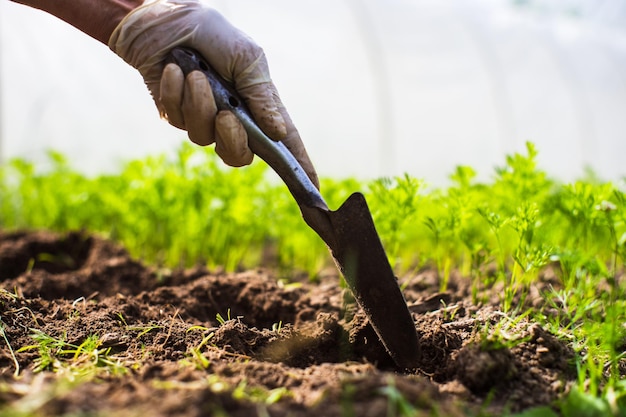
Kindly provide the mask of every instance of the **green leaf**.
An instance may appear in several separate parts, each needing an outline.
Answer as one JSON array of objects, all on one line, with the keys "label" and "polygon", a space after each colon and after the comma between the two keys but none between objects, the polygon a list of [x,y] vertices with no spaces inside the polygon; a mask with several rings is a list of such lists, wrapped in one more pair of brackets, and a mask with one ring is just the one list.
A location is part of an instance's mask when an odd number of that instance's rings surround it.
[{"label": "green leaf", "polygon": [[583,392],[576,388],[573,388],[567,397],[563,401],[560,408],[564,417],[613,417],[613,414],[608,403],[605,399]]}]

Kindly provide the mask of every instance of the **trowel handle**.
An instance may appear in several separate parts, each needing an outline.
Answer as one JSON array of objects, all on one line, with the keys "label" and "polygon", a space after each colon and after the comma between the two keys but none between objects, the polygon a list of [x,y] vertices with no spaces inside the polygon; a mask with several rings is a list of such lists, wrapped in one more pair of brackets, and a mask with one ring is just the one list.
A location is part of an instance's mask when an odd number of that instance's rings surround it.
[{"label": "trowel handle", "polygon": [[237,117],[244,127],[248,135],[248,145],[252,152],[265,161],[279,176],[285,183],[298,204],[328,210],[327,206],[321,195],[297,160],[282,142],[272,140],[258,127],[249,110],[234,88],[217,73],[212,68],[204,58],[196,51],[190,48],[176,47],[170,53],[165,62],[177,64],[186,76],[191,72],[197,70],[205,74],[211,86],[214,98],[218,109],[231,111]]}]

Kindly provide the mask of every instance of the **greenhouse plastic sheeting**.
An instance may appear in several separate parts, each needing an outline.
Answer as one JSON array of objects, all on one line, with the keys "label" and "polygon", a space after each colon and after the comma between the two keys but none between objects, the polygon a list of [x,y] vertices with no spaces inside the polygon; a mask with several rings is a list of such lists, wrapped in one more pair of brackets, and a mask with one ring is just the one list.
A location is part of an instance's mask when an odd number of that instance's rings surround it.
[{"label": "greenhouse plastic sheeting", "polygon": [[[575,1],[563,2],[519,1],[327,0],[307,1],[267,0],[224,0],[211,3],[265,48],[275,82],[321,174],[370,178],[407,172],[432,184],[442,184],[458,164],[476,167],[482,179],[488,179],[509,153],[524,152],[526,140],[538,145],[540,166],[565,181],[581,176],[588,165],[603,179],[615,179],[624,176],[622,160],[626,152],[626,38],[624,24],[626,13],[623,1]],[[113,171],[121,161],[176,149],[187,135],[160,120],[139,75],[103,45],[45,13],[6,1],[0,3],[0,151],[3,157],[26,156],[45,165],[45,150],[51,148],[67,154],[75,167],[88,172]]]}]

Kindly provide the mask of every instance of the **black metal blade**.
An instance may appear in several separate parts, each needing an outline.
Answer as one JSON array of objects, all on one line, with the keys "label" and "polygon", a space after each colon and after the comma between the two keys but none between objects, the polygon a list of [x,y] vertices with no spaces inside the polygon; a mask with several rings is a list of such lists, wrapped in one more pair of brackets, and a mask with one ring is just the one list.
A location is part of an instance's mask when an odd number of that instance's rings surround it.
[{"label": "black metal blade", "polygon": [[417,332],[412,318],[377,232],[364,196],[360,193],[353,193],[336,212],[331,210],[328,214],[334,233],[334,242],[328,244],[338,266],[345,278],[359,305],[363,309],[383,344],[398,366],[408,369],[414,369],[418,367],[420,355]]}]

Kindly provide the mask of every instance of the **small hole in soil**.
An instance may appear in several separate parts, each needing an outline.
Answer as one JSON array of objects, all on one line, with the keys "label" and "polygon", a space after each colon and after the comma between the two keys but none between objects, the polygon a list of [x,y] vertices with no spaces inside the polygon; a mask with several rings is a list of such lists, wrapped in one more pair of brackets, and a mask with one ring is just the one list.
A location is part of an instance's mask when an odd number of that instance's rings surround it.
[{"label": "small hole in soil", "polygon": [[69,233],[63,237],[42,233],[36,234],[27,234],[22,236],[18,234],[5,236],[4,242],[0,242],[0,275],[4,279],[11,279],[29,270],[44,270],[53,274],[76,270],[80,268],[86,260],[92,247],[92,239],[77,233]]}]

